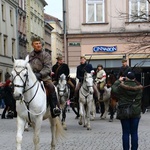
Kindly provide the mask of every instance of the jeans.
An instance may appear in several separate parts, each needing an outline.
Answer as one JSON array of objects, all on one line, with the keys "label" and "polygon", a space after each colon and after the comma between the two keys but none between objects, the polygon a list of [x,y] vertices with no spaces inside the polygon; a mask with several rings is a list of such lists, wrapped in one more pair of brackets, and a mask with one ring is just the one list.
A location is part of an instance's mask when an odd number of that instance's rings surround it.
[{"label": "jeans", "polygon": [[122,130],[122,138],[123,146],[123,150],[129,150],[130,148],[130,140],[129,136],[131,135],[131,150],[137,150],[138,148],[138,127],[140,118],[131,118],[129,119],[123,119],[121,120]]}]

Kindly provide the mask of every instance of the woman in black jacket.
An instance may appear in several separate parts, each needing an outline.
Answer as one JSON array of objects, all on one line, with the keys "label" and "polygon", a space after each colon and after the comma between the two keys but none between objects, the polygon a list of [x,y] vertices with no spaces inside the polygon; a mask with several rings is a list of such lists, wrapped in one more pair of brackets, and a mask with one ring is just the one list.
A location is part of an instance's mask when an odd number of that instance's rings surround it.
[{"label": "woman in black jacket", "polygon": [[143,87],[136,82],[135,78],[134,73],[130,72],[129,71],[126,78],[122,77],[121,77],[113,84],[112,88],[112,92],[117,96],[118,100],[118,108],[119,110],[119,107],[121,112],[124,108],[120,106],[129,106],[131,110],[132,113],[128,116],[121,113],[119,115],[119,111],[116,113],[118,113],[117,116],[119,116],[120,122],[121,120],[122,132],[123,150],[129,150],[130,148],[130,142],[129,137],[131,134],[131,150],[137,150],[138,148],[138,127],[141,114],[141,107],[142,91]]}]

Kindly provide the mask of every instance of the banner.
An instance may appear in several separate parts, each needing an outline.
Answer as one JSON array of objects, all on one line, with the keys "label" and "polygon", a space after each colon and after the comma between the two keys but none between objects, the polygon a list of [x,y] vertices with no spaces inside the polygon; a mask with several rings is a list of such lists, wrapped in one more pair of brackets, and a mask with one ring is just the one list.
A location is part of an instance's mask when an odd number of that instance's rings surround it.
[{"label": "banner", "polygon": [[101,52],[99,51],[108,52],[112,52],[117,51],[117,46],[96,46],[94,47],[93,48],[93,52]]}]

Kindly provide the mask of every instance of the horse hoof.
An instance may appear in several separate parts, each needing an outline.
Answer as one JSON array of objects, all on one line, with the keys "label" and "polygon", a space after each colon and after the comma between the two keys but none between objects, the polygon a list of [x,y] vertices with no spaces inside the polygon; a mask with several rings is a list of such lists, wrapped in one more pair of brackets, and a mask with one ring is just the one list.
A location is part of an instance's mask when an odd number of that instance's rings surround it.
[{"label": "horse hoof", "polygon": [[113,122],[113,119],[110,119],[109,122]]},{"label": "horse hoof", "polygon": [[89,128],[88,126],[87,130],[91,130],[90,126]]},{"label": "horse hoof", "polygon": [[24,131],[27,132],[30,130],[27,128],[25,128]]},{"label": "horse hoof", "polygon": [[75,119],[78,119],[79,117],[80,116],[76,116]]},{"label": "horse hoof", "polygon": [[78,122],[80,126],[81,124],[82,126],[82,122]]}]

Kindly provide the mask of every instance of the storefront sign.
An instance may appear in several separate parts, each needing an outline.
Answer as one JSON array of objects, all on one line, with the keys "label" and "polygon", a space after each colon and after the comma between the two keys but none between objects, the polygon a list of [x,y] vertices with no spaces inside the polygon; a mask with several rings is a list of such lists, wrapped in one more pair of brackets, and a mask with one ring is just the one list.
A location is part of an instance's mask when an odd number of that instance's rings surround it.
[{"label": "storefront sign", "polygon": [[117,51],[117,46],[96,46],[94,47],[93,48],[93,52],[101,52],[99,51],[108,52],[112,52]]}]

